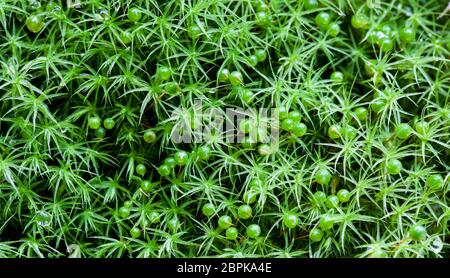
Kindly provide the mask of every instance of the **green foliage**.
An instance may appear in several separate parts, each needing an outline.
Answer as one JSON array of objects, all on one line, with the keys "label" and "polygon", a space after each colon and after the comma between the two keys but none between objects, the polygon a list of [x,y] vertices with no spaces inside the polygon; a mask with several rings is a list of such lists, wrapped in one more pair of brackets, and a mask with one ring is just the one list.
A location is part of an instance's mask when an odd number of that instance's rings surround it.
[{"label": "green foliage", "polygon": [[[448,14],[442,13],[448,3],[441,0],[393,1],[329,0],[241,0],[178,1],[148,0],[83,0],[80,7],[68,7],[66,1],[2,0],[0,4],[0,257],[415,257],[449,257],[450,174],[450,23]],[[202,142],[180,143],[173,140],[181,114],[188,115],[189,132],[207,121],[196,116],[195,102],[200,102],[204,110],[229,108],[278,108],[281,131],[276,143],[253,142],[254,127],[251,121],[241,127],[246,136],[243,144],[221,141],[214,132]]]}]

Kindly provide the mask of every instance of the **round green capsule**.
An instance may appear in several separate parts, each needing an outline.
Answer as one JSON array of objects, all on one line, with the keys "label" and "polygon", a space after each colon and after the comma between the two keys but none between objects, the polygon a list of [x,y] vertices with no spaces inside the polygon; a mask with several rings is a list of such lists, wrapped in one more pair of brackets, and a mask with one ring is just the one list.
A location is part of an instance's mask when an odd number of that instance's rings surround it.
[{"label": "round green capsule", "polygon": [[156,134],[155,132],[151,130],[148,130],[144,132],[143,139],[146,143],[152,143],[156,141]]},{"label": "round green capsule", "polygon": [[237,86],[242,84],[243,82],[243,77],[241,73],[237,71],[232,71],[228,78],[230,82],[233,86]]},{"label": "round green capsule", "polygon": [[44,23],[41,18],[41,17],[36,15],[32,15],[26,19],[26,25],[29,31],[30,31],[33,33],[37,33],[41,31],[44,25]]},{"label": "round green capsule", "polygon": [[402,168],[402,163],[397,159],[390,159],[387,163],[386,167],[387,171],[390,175],[397,175],[401,172]]},{"label": "round green capsule", "polygon": [[298,225],[299,221],[298,216],[294,214],[288,214],[283,217],[283,223],[287,228],[292,229],[296,227]]},{"label": "round green capsule", "polygon": [[339,202],[344,203],[349,201],[351,195],[349,191],[345,189],[342,189],[337,192],[337,197],[339,201]]},{"label": "round green capsule", "polygon": [[411,135],[412,131],[412,129],[410,125],[406,123],[402,123],[398,125],[397,125],[395,129],[395,134],[398,138],[402,139],[406,139]]},{"label": "round green capsule", "polygon": [[414,240],[419,241],[424,240],[426,236],[427,232],[425,227],[420,225],[414,225],[410,227],[409,233],[410,237]]},{"label": "round green capsule", "polygon": [[110,118],[106,118],[103,122],[104,129],[105,128],[109,130],[113,129],[115,125],[115,123],[114,119]]},{"label": "round green capsule", "polygon": [[341,127],[337,125],[333,125],[328,128],[328,136],[332,139],[336,139],[340,138],[341,132]]},{"label": "round green capsule", "polygon": [[319,225],[321,229],[322,230],[324,231],[329,230],[333,227],[334,223],[334,221],[330,215],[324,214],[326,215],[322,215],[319,220]]},{"label": "round green capsule", "polygon": [[323,233],[321,229],[317,228],[314,228],[310,231],[309,236],[310,240],[314,242],[318,242],[322,240],[323,236]]},{"label": "round green capsule", "polygon": [[135,7],[134,7],[130,9],[129,9],[127,15],[129,20],[133,22],[136,22],[140,20],[142,16],[142,14],[141,10]]},{"label": "round green capsule", "polygon": [[232,220],[230,216],[226,215],[219,217],[218,223],[219,227],[223,228],[221,229],[226,229],[230,227],[232,224]]},{"label": "round green capsule", "polygon": [[101,119],[99,117],[93,116],[94,117],[90,117],[88,121],[88,125],[90,128],[95,130],[100,128],[101,126]]},{"label": "round green capsule", "polygon": [[255,224],[251,224],[251,225],[247,227],[247,236],[250,238],[257,238],[261,233],[261,229],[259,225]]},{"label": "round green capsule", "polygon": [[232,240],[236,240],[238,236],[238,232],[237,228],[233,227],[229,227],[226,231],[226,235],[227,239]]},{"label": "round green capsule", "polygon": [[328,185],[331,180],[332,176],[332,175],[328,169],[323,168],[321,169],[320,169],[316,172],[315,177],[316,182],[322,185]]},{"label": "round green capsule", "polygon": [[241,219],[249,219],[252,215],[252,208],[248,205],[241,205],[238,209],[238,214]]},{"label": "round green capsule", "polygon": [[435,190],[439,190],[443,188],[444,184],[444,180],[442,176],[438,174],[435,174],[428,176],[426,180],[426,184],[430,189]]},{"label": "round green capsule", "polygon": [[203,215],[208,216],[206,217],[210,217],[215,214],[215,209],[214,205],[210,203],[207,203],[202,206],[202,211]]}]

